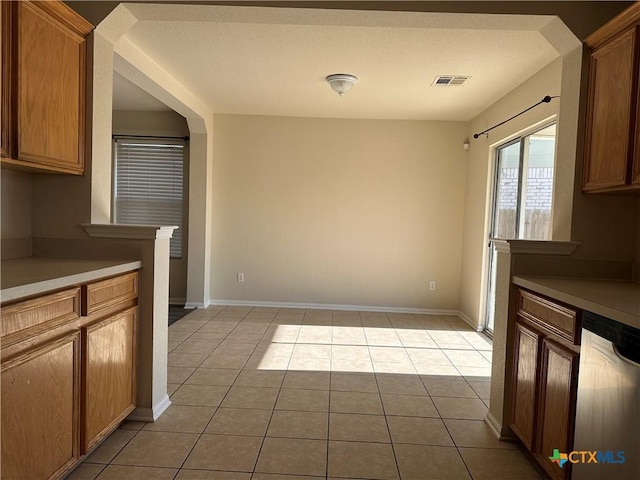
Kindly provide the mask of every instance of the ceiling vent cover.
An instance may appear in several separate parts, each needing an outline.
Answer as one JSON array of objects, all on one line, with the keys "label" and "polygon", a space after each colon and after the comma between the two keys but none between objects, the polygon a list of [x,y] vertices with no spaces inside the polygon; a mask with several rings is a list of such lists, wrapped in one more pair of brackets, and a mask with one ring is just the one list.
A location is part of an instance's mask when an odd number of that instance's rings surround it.
[{"label": "ceiling vent cover", "polygon": [[471,76],[449,75],[441,75],[437,76],[431,86],[460,86],[464,84]]}]

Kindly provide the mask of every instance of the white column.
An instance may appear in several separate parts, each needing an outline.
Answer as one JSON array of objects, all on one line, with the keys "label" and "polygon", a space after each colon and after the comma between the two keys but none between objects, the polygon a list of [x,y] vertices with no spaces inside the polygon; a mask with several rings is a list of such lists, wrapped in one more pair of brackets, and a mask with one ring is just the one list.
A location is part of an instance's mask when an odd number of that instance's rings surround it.
[{"label": "white column", "polygon": [[187,281],[187,291],[185,308],[207,308],[210,296],[209,287],[210,283],[211,231],[211,187],[212,165],[210,148],[211,132],[205,133],[193,133],[193,122],[189,122],[191,132],[189,150],[190,148],[189,181],[189,219]]},{"label": "white column", "polygon": [[518,240],[502,240],[492,239],[496,250],[495,304],[490,401],[489,411],[486,418],[487,422],[502,439],[515,438],[509,426],[509,422],[512,416],[512,390],[511,379],[514,350],[514,344],[516,309],[515,295],[516,289],[512,283],[513,275],[521,272],[515,272],[514,268],[518,255],[543,255],[539,261],[550,261],[551,256],[570,256],[578,246],[578,242]]},{"label": "white column", "polygon": [[167,393],[168,316],[169,274],[169,242],[176,226],[147,226],[112,224],[88,224],[83,226],[90,237],[140,241],[142,267],[139,273],[139,306],[137,358],[137,408],[128,418],[132,420],[151,422],[155,421],[171,403]]},{"label": "white column", "polygon": [[494,240],[496,258],[495,297],[494,329],[493,336],[492,369],[489,411],[486,418],[487,423],[497,432],[500,438],[512,437],[508,428],[509,403],[507,400],[505,410],[505,398],[508,388],[505,388],[505,373],[511,370],[507,368],[507,363],[512,357],[510,346],[512,342],[508,338],[510,333],[509,322],[509,297],[511,281],[511,255],[508,241]]}]

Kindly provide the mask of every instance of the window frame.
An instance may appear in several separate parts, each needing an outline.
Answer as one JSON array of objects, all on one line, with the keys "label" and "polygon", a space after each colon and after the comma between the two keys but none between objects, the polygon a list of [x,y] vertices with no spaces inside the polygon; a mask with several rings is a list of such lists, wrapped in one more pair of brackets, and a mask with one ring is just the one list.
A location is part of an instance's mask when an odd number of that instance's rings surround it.
[{"label": "window frame", "polygon": [[[524,171],[528,164],[528,157],[525,161],[525,156],[528,156],[528,146],[525,145],[525,139],[544,129],[554,125],[556,126],[556,140],[557,136],[558,121],[555,116],[545,122],[537,124],[526,129],[514,136],[495,145],[492,150],[493,166],[492,179],[490,187],[492,188],[490,210],[489,238],[495,237],[495,209],[497,198],[497,189],[495,184],[498,178],[499,162],[499,154],[502,148],[506,148],[516,143],[520,143],[519,155],[518,188],[516,202],[516,214],[515,235],[514,239],[522,239],[521,234],[523,225],[522,210],[527,201],[522,202],[522,193],[524,188],[526,188],[526,178],[523,179]],[[552,185],[555,185],[557,156],[557,152],[554,148],[554,168]],[[551,222],[552,222],[555,199],[554,191],[552,186]],[[552,239],[552,231],[550,231],[547,241]]]},{"label": "window frame", "polygon": [[[495,311],[495,306],[490,297],[495,284],[494,271],[494,251],[495,247],[492,240],[496,234],[496,208],[498,201],[498,190],[500,159],[500,151],[515,144],[520,144],[518,166],[518,184],[516,204],[515,234],[513,239],[520,239],[523,226],[522,210],[526,205],[526,199],[523,203],[522,193],[527,184],[523,179],[525,168],[528,164],[528,151],[525,153],[525,139],[532,135],[553,125],[556,125],[556,147],[558,122],[557,116],[553,116],[545,121],[532,126],[511,137],[507,138],[491,147],[492,168],[490,168],[491,174],[491,179],[487,186],[491,189],[490,197],[489,212],[488,238],[486,243],[487,251],[485,275],[486,287],[484,291],[484,317],[483,332],[492,338],[494,330],[493,315]],[[555,200],[555,192],[552,186],[552,195],[549,240],[553,239],[553,215]],[[554,169],[552,183],[555,187],[557,155],[557,150],[554,149]]]}]

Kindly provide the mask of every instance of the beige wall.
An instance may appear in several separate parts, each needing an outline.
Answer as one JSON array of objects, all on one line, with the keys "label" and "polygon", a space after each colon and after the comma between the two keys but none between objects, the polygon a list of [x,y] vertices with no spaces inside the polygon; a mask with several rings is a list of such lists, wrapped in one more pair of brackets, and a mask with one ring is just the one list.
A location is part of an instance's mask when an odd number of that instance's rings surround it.
[{"label": "beige wall", "polygon": [[1,219],[2,259],[31,256],[32,234],[32,190],[33,180],[31,174],[3,169],[0,173]]},{"label": "beige wall", "polygon": [[594,258],[627,261],[637,258],[637,225],[635,220],[637,216],[637,198],[612,195],[593,195],[581,194],[579,184],[574,199],[574,217],[572,225],[572,239],[581,243],[574,255],[581,258]]},{"label": "beige wall", "polygon": [[86,237],[80,224],[91,221],[91,187],[92,175],[90,166],[91,160],[87,159],[85,163],[85,174],[81,176],[67,175],[37,174],[33,176],[32,225],[34,237],[43,238],[82,238]]},{"label": "beige wall", "polygon": [[[453,122],[349,120],[228,115],[215,115],[214,120],[214,146],[211,287],[211,300],[225,300],[375,306],[458,310],[465,179],[468,157],[461,145],[468,135],[468,123]],[[428,282],[437,281],[437,291],[428,292]],[[238,272],[245,273],[245,283],[236,282]]]},{"label": "beige wall", "polygon": [[189,136],[189,129],[186,120],[178,114],[172,111],[129,111],[117,110],[112,113],[113,134],[128,135],[153,135],[176,136]]},{"label": "beige wall", "polygon": [[[178,114],[172,111],[112,111],[113,134],[128,135],[181,136],[189,136],[189,130],[186,120]],[[183,240],[183,257],[179,259],[170,259],[169,296],[171,302],[183,304],[186,298],[187,282],[187,252],[188,240],[186,235]],[[188,231],[188,208],[185,208],[185,214],[183,218],[183,228]],[[185,189],[185,206],[188,206],[188,189]],[[188,179],[188,170],[184,177]]]},{"label": "beige wall", "polygon": [[[491,131],[488,137],[472,138],[473,133],[482,131],[527,108],[547,95],[556,95],[560,93],[562,66],[562,59],[557,59],[490,107],[471,121],[469,134],[471,141],[466,181],[465,214],[462,254],[462,266],[460,296],[460,310],[476,325],[482,325],[484,293],[483,286],[487,239],[488,216],[487,205],[491,188],[490,181],[493,162],[493,147],[514,136],[519,132],[549,118],[558,113],[559,103],[557,99],[548,104],[543,104],[512,121]],[[556,162],[570,161],[571,159],[556,158]],[[561,208],[564,206],[555,204],[553,208]]]}]

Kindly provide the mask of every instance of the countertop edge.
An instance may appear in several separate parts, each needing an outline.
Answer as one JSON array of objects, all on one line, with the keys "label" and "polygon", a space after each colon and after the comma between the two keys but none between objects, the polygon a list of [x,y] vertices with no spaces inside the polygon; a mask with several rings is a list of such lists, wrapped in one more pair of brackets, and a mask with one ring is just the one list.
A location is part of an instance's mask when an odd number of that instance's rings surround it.
[{"label": "countertop edge", "polygon": [[9,302],[65,288],[78,284],[90,282],[98,279],[132,271],[141,268],[143,262],[139,261],[124,261],[123,263],[106,267],[94,269],[75,274],[58,277],[50,279],[3,289],[0,292],[0,301],[3,303]]},{"label": "countertop edge", "polygon": [[[512,276],[512,282],[517,285],[567,304],[611,319],[635,328],[640,328],[640,317],[631,313],[609,306],[594,301],[544,284],[544,277],[537,280],[533,277],[525,278],[518,276]],[[579,281],[585,279],[575,279]]]}]

